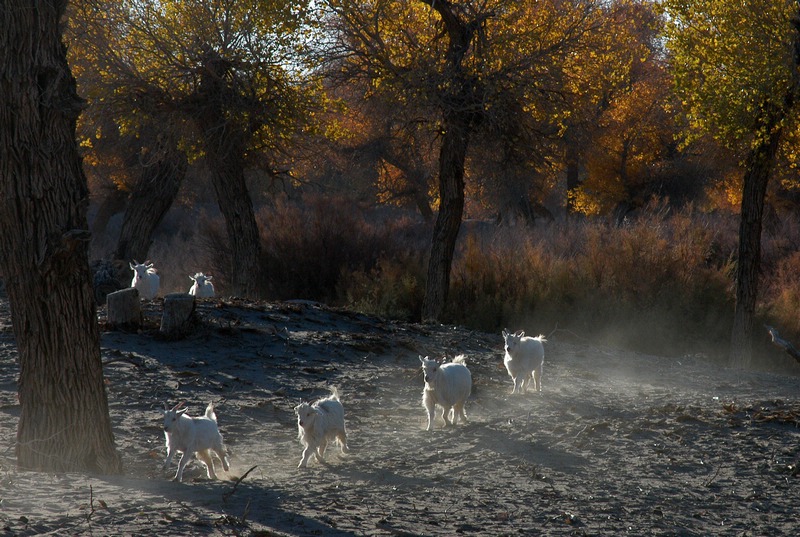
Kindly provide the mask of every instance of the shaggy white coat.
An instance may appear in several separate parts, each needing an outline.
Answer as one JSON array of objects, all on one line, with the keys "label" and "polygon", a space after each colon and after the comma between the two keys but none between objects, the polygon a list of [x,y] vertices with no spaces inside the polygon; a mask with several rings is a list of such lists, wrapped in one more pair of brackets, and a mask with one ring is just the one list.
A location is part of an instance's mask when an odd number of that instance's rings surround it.
[{"label": "shaggy white coat", "polygon": [[465,356],[459,355],[454,358],[452,362],[441,364],[434,360],[430,360],[426,357],[419,356],[423,369],[425,385],[422,396],[422,402],[427,411],[428,417],[427,431],[432,431],[435,418],[435,405],[442,407],[442,416],[446,427],[456,423],[459,418],[466,423],[467,419],[464,408],[466,401],[471,393],[472,379],[471,374],[466,365]]},{"label": "shaggy white coat", "polygon": [[134,262],[128,264],[134,273],[130,287],[135,288],[139,291],[140,296],[145,299],[150,300],[154,299],[158,293],[160,285],[160,278],[153,264],[147,260],[143,265],[134,260]]},{"label": "shaggy white coat", "polygon": [[541,380],[543,370],[544,354],[543,344],[547,341],[543,335],[536,337],[524,337],[524,331],[519,331],[513,334],[506,330],[502,331],[505,347],[504,365],[512,379],[514,385],[511,393],[526,393],[532,379],[535,391],[542,391]]},{"label": "shaggy white coat", "polygon": [[311,456],[315,455],[318,461],[322,463],[327,444],[338,440],[342,454],[349,453],[344,417],[344,409],[339,399],[338,389],[333,388],[331,395],[312,404],[302,403],[294,408],[298,422],[298,437],[304,448],[298,468],[306,467]]},{"label": "shaggy white coat", "polygon": [[195,283],[190,287],[189,294],[198,298],[211,298],[215,296],[215,290],[213,285],[210,280],[214,277],[210,275],[205,275],[201,272],[189,277]]},{"label": "shaggy white coat", "polygon": [[217,478],[212,457],[212,453],[216,454],[222,462],[224,471],[229,471],[229,462],[225,452],[222,436],[219,432],[215,413],[213,407],[213,402],[208,404],[204,416],[198,417],[192,417],[185,415],[187,408],[181,408],[182,402],[171,409],[164,408],[164,429],[166,441],[167,455],[163,468],[167,468],[176,452],[180,450],[182,454],[174,480],[181,483],[184,469],[193,454],[205,465],[208,477],[213,480]]}]

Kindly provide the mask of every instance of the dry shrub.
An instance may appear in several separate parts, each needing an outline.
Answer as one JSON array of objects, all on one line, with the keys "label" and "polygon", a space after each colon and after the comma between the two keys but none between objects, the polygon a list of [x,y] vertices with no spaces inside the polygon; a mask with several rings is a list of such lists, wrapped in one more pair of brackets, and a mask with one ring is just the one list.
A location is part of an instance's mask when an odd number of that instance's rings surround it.
[{"label": "dry shrub", "polygon": [[379,315],[394,319],[410,321],[420,319],[425,287],[424,269],[420,254],[412,252],[407,252],[391,258],[381,258],[372,270],[355,272],[344,279],[340,287],[340,295],[347,306],[358,311]]},{"label": "dry shrub", "polygon": [[[486,223],[465,223],[459,240],[452,270],[450,297],[443,320],[487,331],[523,328],[531,333],[548,332],[557,327],[594,341],[661,354],[706,353],[722,356],[728,351],[733,311],[733,272],[737,243],[738,219],[737,215],[708,215],[689,208],[673,213],[658,205],[642,210],[639,217],[615,226],[603,220],[578,220],[533,227],[505,228]],[[314,197],[295,202],[281,200],[257,213],[263,239],[261,295],[270,299],[306,298],[398,319],[419,320],[425,285],[426,258],[431,228],[404,213],[358,209],[351,201]],[[775,325],[784,336],[800,343],[800,324],[797,313],[800,303],[800,224],[786,219],[782,228],[765,234],[764,260],[756,338],[763,322]],[[230,257],[222,218],[202,218],[203,251],[165,242],[159,245],[180,253],[180,284],[185,284],[186,260],[196,257],[197,270],[212,270],[217,286],[224,289]],[[765,344],[756,347],[757,352],[774,351]]]},{"label": "dry shrub", "polygon": [[717,234],[711,225],[702,225],[691,212],[671,215],[664,211],[647,211],[645,217],[617,226],[598,221],[553,225],[513,233],[500,229],[490,237],[468,238],[456,261],[448,314],[453,322],[495,331],[505,326],[539,333],[560,327],[590,338],[650,352],[676,354],[700,347],[707,351],[728,339],[732,304],[729,257],[718,256]]},{"label": "dry shrub", "polygon": [[414,224],[404,219],[386,218],[367,211],[360,210],[349,200],[317,196],[308,197],[298,204],[282,199],[272,207],[259,212],[259,222],[262,229],[262,251],[263,280],[260,286],[265,296],[272,299],[312,299],[335,304],[340,302],[340,295],[347,295],[350,279],[357,275],[369,274],[379,270],[379,259],[393,259],[406,250],[403,239],[403,227]]},{"label": "dry shrub", "polygon": [[766,312],[776,325],[783,336],[795,339],[800,333],[800,317],[798,313],[800,309],[800,252],[793,252],[778,261],[768,289],[765,307]]}]

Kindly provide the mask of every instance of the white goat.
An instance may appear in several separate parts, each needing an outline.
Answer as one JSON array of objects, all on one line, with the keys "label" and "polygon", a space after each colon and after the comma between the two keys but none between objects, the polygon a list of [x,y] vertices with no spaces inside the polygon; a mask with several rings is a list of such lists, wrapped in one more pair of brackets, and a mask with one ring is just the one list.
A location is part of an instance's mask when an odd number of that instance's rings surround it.
[{"label": "white goat", "polygon": [[226,455],[222,437],[219,432],[215,413],[213,407],[213,403],[209,403],[203,416],[195,418],[185,415],[187,408],[182,408],[182,402],[171,409],[164,408],[164,430],[166,439],[167,457],[163,465],[164,469],[168,467],[176,451],[181,451],[182,454],[174,480],[181,483],[184,469],[194,453],[205,466],[209,479],[217,479],[212,458],[212,453],[216,454],[222,462],[224,471],[229,471],[229,462]]},{"label": "white goat", "polygon": [[506,329],[502,331],[505,347],[504,365],[512,379],[514,386],[511,393],[526,393],[532,378],[536,392],[541,390],[541,379],[543,370],[544,354],[543,343],[548,342],[542,334],[537,337],[525,337],[521,330],[513,334]]},{"label": "white goat", "polygon": [[459,417],[463,422],[467,422],[464,406],[467,399],[471,395],[472,378],[465,362],[465,356],[459,355],[454,358],[452,362],[441,364],[434,360],[430,360],[426,357],[419,356],[423,368],[425,385],[423,392],[422,402],[428,413],[428,432],[433,429],[435,410],[437,404],[443,408],[442,417],[446,426],[451,425],[450,413],[452,408],[452,424],[456,423]]},{"label": "white goat", "polygon": [[213,284],[211,282],[212,276],[199,272],[189,278],[194,281],[194,283],[189,290],[189,294],[199,298],[209,298],[214,297],[215,293]]},{"label": "white goat", "polygon": [[333,442],[338,439],[342,453],[349,453],[344,418],[344,409],[339,399],[338,390],[334,387],[330,396],[310,404],[304,402],[294,408],[298,421],[298,437],[304,448],[298,468],[306,467],[311,455],[315,455],[318,461],[322,462],[325,450],[329,441]]},{"label": "white goat", "polygon": [[143,265],[134,260],[134,262],[128,264],[134,272],[130,287],[136,288],[142,297],[148,300],[152,300],[157,294],[159,290],[160,278],[152,263],[146,261]]}]

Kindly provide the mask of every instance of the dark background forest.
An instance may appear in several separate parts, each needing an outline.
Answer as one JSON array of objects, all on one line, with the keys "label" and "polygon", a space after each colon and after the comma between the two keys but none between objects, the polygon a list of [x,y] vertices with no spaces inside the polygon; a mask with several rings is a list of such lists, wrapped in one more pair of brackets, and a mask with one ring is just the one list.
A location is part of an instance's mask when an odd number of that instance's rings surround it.
[{"label": "dark background forest", "polygon": [[[85,107],[77,128],[90,190],[91,260],[114,269],[121,286],[129,283],[128,261],[151,259],[161,275],[162,294],[188,290],[194,272],[212,273],[218,293],[271,300],[306,299],[403,320],[425,319],[432,237],[438,237],[443,208],[462,203],[446,293],[436,320],[492,332],[507,327],[539,334],[559,330],[574,337],[665,355],[701,354],[724,360],[731,340],[742,193],[750,151],[761,137],[751,104],[788,86],[779,59],[768,47],[787,43],[792,2],[749,1],[718,19],[738,22],[737,31],[688,31],[701,17],[680,10],[687,3],[616,0],[349,2],[79,0],[70,3],[66,33],[70,61]],[[770,345],[766,323],[791,340],[800,339],[800,195],[794,142],[794,115],[788,116],[764,198],[754,344],[756,366],[792,369],[792,360]],[[722,2],[693,2],[695,10]],[[736,9],[750,9],[745,25]],[[740,66],[714,56],[739,57]]]}]

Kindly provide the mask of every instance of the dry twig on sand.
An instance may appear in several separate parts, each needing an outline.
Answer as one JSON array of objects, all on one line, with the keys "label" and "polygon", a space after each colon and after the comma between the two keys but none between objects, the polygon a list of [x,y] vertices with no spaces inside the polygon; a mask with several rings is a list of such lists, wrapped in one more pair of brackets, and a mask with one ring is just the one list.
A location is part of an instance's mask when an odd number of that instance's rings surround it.
[{"label": "dry twig on sand", "polygon": [[231,496],[235,493],[236,489],[244,478],[255,469],[258,467],[257,465],[252,467],[236,480],[231,490],[223,494],[222,499],[226,503],[230,496]]}]

